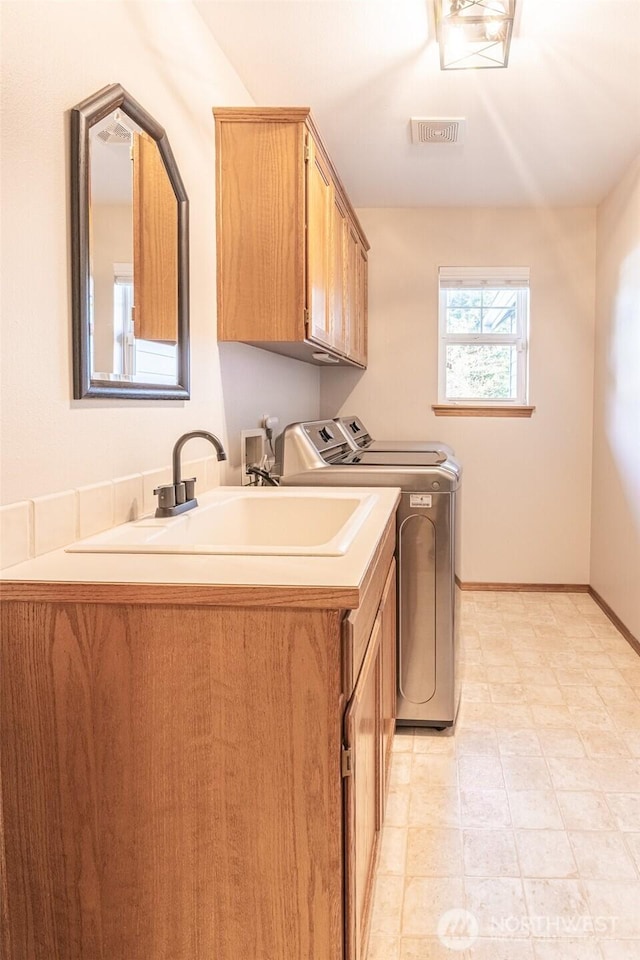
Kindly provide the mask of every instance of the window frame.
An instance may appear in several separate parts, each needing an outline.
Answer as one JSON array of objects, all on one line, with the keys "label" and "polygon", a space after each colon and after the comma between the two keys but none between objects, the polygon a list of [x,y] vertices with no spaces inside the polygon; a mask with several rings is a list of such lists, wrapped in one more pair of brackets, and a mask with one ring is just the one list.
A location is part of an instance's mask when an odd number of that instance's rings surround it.
[{"label": "window frame", "polygon": [[[509,408],[526,406],[529,401],[529,352],[530,276],[528,267],[444,267],[440,266],[438,281],[439,300],[438,339],[438,405],[474,407]],[[516,396],[511,398],[463,397],[449,398],[446,394],[446,366],[447,346],[452,344],[471,345],[483,344],[488,345],[510,344],[515,346],[517,355],[516,384]],[[493,289],[516,290],[516,332],[511,334],[463,333],[455,334],[446,332],[447,314],[447,293],[449,289],[466,289],[470,290]]]}]

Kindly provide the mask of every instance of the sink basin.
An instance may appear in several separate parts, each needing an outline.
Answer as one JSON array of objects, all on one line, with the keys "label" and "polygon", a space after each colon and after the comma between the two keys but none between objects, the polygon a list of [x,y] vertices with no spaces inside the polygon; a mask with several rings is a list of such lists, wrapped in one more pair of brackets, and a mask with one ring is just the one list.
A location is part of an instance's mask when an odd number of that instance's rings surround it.
[{"label": "sink basin", "polygon": [[346,553],[374,504],[375,495],[326,495],[266,490],[259,492],[214,496],[213,500],[177,517],[167,519],[150,517],[123,525],[67,547],[67,552],[169,554],[218,554],[308,556],[340,556]]}]

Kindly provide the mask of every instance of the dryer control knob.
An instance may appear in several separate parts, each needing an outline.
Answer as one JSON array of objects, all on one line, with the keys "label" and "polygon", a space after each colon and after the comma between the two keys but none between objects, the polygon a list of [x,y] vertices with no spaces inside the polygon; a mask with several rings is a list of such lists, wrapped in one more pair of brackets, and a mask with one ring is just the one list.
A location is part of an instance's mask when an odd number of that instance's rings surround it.
[{"label": "dryer control knob", "polygon": [[436,490],[440,489],[440,482],[438,481],[433,481],[432,484],[432,489]]}]

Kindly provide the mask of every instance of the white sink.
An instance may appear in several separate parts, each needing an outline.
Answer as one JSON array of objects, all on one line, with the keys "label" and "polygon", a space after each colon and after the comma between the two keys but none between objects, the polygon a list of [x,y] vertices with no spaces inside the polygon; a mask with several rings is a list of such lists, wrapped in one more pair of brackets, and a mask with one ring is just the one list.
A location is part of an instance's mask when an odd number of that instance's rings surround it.
[{"label": "white sink", "polygon": [[346,553],[374,505],[375,495],[329,491],[320,494],[316,491],[273,490],[268,489],[202,497],[206,502],[180,516],[168,519],[151,517],[128,523],[67,547],[66,552],[170,554],[210,554],[312,556],[341,556]]}]

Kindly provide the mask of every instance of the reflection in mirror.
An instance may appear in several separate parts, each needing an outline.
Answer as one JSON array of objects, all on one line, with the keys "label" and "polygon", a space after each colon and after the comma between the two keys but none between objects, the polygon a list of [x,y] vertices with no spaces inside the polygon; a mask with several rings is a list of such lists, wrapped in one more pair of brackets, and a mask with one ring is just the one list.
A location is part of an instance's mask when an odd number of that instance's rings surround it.
[{"label": "reflection in mirror", "polygon": [[119,85],[112,85],[72,110],[73,173],[74,353],[74,396],[188,398],[187,227],[187,199],[163,130]]}]

